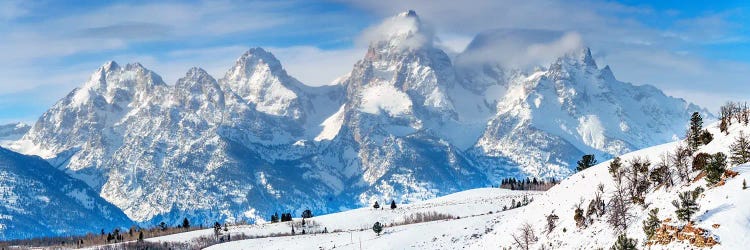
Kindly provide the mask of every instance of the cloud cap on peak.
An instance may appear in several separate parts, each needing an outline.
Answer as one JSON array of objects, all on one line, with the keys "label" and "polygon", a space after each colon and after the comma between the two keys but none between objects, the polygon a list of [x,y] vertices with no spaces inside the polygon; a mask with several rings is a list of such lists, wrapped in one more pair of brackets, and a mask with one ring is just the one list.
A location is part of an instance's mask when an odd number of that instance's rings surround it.
[{"label": "cloud cap on peak", "polygon": [[386,19],[379,23],[364,30],[356,42],[361,45],[366,44],[371,47],[376,46],[381,46],[394,47],[402,49],[417,49],[425,46],[430,47],[433,45],[435,39],[434,30],[429,26],[422,22],[414,10],[409,10]]},{"label": "cloud cap on peak", "polygon": [[576,32],[565,32],[546,30],[522,29],[500,29],[481,33],[475,37],[465,50],[456,59],[456,64],[460,66],[470,66],[478,64],[496,64],[506,68],[515,69],[531,69],[538,66],[548,65],[559,58],[578,51],[585,48],[581,35]]}]

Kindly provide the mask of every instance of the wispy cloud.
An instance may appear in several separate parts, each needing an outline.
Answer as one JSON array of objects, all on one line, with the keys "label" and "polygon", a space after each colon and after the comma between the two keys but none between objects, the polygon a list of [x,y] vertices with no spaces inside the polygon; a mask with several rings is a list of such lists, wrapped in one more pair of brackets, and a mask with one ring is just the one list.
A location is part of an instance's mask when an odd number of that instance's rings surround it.
[{"label": "wispy cloud", "polygon": [[[186,2],[99,3],[94,6],[80,6],[66,10],[68,4],[52,7],[28,1],[0,1],[0,50],[3,54],[0,58],[0,97],[6,101],[0,104],[0,119],[12,119],[21,115],[7,110],[18,110],[40,115],[40,110],[30,107],[28,99],[47,107],[79,85],[99,66],[107,60],[115,60],[123,63],[139,61],[162,76],[171,84],[193,66],[203,67],[217,77],[221,77],[239,55],[248,48],[257,46],[274,47],[282,59],[291,58],[285,64],[291,73],[303,80],[322,84],[331,80],[332,73],[305,69],[316,60],[325,64],[345,72],[339,65],[352,65],[354,61],[350,56],[344,56],[351,46],[346,46],[364,25],[362,21],[352,21],[354,13],[320,7],[316,3],[298,0],[276,1],[242,1],[222,0],[216,1],[199,0]],[[343,43],[345,48],[340,50],[323,50],[316,47],[341,48]],[[27,96],[35,94],[40,98],[10,98],[14,96]],[[326,60],[321,59],[324,54],[331,56]],[[353,61],[344,62],[336,59]]]},{"label": "wispy cloud", "polygon": [[[668,9],[651,8],[648,4],[630,5],[610,1],[588,0],[581,1],[543,0],[414,0],[410,1],[390,0],[368,1],[360,0],[325,2],[299,0],[269,1],[198,0],[182,2],[99,3],[67,10],[67,3],[52,8],[40,2],[8,0],[0,2],[0,75],[4,75],[0,82],[0,119],[30,116],[8,112],[30,106],[26,100],[36,100],[33,104],[47,107],[85,80],[103,62],[114,59],[123,63],[138,61],[160,74],[170,84],[193,66],[200,66],[216,77],[221,77],[238,56],[249,47],[262,46],[274,53],[291,75],[310,85],[326,84],[349,71],[354,63],[364,55],[366,42],[381,19],[413,8],[436,36],[431,42],[452,54],[463,51],[476,34],[491,29],[520,30],[545,30],[556,34],[553,39],[526,44],[521,50],[506,44],[491,49],[490,59],[530,65],[541,64],[568,48],[583,43],[591,47],[600,65],[610,64],[619,79],[636,83],[649,83],[704,106],[714,107],[728,98],[750,98],[734,91],[749,84],[750,59],[743,59],[742,55],[750,55],[746,9],[741,8],[712,10],[692,14],[680,8]],[[38,116],[41,108],[27,110]],[[700,93],[712,92],[710,97]]]},{"label": "wispy cloud", "polygon": [[18,0],[7,0],[0,2],[0,21],[8,21],[25,15],[29,13],[28,1]]},{"label": "wispy cloud", "polygon": [[583,48],[584,46],[581,36],[575,32],[562,32],[546,30],[523,30],[515,29],[511,30],[503,29],[484,32],[479,35],[470,43],[465,51],[456,59],[456,63],[461,65],[474,66],[477,64],[490,63],[499,64],[511,68],[522,68],[527,69],[545,65],[569,52]]}]

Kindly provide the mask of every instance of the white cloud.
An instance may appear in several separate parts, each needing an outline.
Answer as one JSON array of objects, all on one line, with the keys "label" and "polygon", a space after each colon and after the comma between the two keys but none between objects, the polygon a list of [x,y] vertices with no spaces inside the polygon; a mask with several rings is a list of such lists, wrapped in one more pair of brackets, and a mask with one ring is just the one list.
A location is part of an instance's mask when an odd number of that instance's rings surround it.
[{"label": "white cloud", "polygon": [[[0,84],[0,95],[36,89],[42,86],[59,90],[57,99],[85,80],[88,75],[107,60],[115,60],[123,63],[139,61],[163,76],[167,83],[172,83],[192,66],[200,66],[220,77],[231,64],[249,45],[220,45],[208,46],[200,44],[215,42],[227,37],[232,37],[239,33],[246,34],[258,33],[261,37],[268,34],[278,35],[287,32],[295,33],[300,31],[282,29],[267,33],[262,32],[293,22],[306,24],[304,32],[316,32],[316,23],[326,22],[325,18],[311,18],[312,13],[297,10],[293,8],[304,8],[305,3],[296,1],[254,2],[212,1],[129,4],[115,4],[47,18],[43,16],[22,22],[10,20],[38,11],[35,7],[43,9],[41,5],[32,6],[25,1],[0,1],[0,20],[9,20],[0,25],[0,51],[4,51],[0,59],[0,74],[4,76]],[[178,45],[196,43],[196,49],[168,52],[175,47],[167,45],[166,51],[158,48],[136,53],[131,48],[137,45],[147,44],[151,42]],[[216,47],[223,51],[210,51]],[[67,57],[79,57],[74,60]]]},{"label": "white cloud", "polygon": [[509,68],[517,68],[528,69],[537,66],[544,66],[569,52],[581,49],[584,45],[581,37],[578,33],[572,32],[564,33],[542,30],[496,30],[494,31],[484,32],[475,39],[461,56],[457,58],[457,64],[468,65],[487,63],[496,63]]},{"label": "white cloud", "polygon": [[[517,65],[543,64],[567,50],[580,45],[581,41],[591,47],[600,65],[610,64],[619,79],[640,84],[651,84],[705,106],[713,107],[729,98],[748,98],[735,91],[749,82],[750,63],[706,59],[693,51],[698,45],[746,42],[747,27],[729,21],[734,12],[709,13],[703,16],[687,17],[678,12],[660,13],[650,9],[594,0],[575,1],[523,0],[416,0],[342,1],[381,17],[389,17],[409,9],[416,9],[423,25],[417,26],[408,20],[386,21],[360,32],[359,27],[349,25],[353,16],[336,12],[298,11],[311,3],[297,0],[266,2],[207,1],[130,4],[115,4],[52,18],[36,18],[22,22],[15,21],[32,14],[40,15],[28,1],[0,1],[0,50],[4,54],[0,58],[0,96],[44,90],[39,96],[53,102],[84,81],[99,66],[110,58],[122,63],[138,61],[161,75],[171,85],[192,66],[202,67],[219,79],[242,52],[251,47],[262,46],[275,54],[290,74],[308,85],[326,85],[339,76],[348,73],[356,61],[364,56],[367,43],[417,28],[422,35],[413,40],[413,45],[432,43],[452,54],[463,50],[477,33],[492,29],[517,30],[545,30],[554,34],[551,39],[543,39],[524,44],[509,39],[507,43],[487,47],[483,54],[475,54],[477,60],[496,60]],[[234,38],[241,34],[250,37],[286,36],[291,40],[315,34],[338,34],[316,44],[254,43],[263,39],[244,42]],[[663,17],[678,18],[670,27],[658,29],[637,21],[639,17]],[[341,45],[341,40],[354,42],[353,46],[321,49],[326,41]],[[166,44],[167,49],[133,50],[136,45]],[[177,49],[169,46],[188,44]],[[227,42],[215,42],[223,38],[229,38]],[[700,93],[711,92],[710,97]]]},{"label": "white cloud", "polygon": [[326,85],[330,84],[337,78],[350,72],[355,62],[364,56],[366,49],[359,47],[331,50],[324,50],[310,46],[296,46],[292,47],[279,48],[273,47],[268,48],[280,61],[289,74],[308,85],[315,86]]},{"label": "white cloud", "polygon": [[406,48],[416,48],[427,45],[432,47],[434,39],[434,34],[430,26],[423,23],[415,16],[410,16],[410,13],[403,12],[398,15],[386,19],[379,23],[364,30],[357,40],[357,45],[363,47],[371,43],[390,41],[396,39],[399,46]]},{"label": "white cloud", "polygon": [[29,12],[29,10],[25,4],[28,4],[27,1],[17,0],[5,0],[0,2],[0,20],[4,21],[8,21],[13,19],[27,15]]}]

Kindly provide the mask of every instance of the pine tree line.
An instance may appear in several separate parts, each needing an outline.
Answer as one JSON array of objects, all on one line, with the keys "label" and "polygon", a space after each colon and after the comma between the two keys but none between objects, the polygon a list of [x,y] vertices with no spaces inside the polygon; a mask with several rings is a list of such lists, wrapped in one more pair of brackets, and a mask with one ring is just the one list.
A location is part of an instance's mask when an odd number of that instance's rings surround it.
[{"label": "pine tree line", "polygon": [[84,248],[96,246],[101,246],[107,244],[129,242],[142,242],[144,239],[203,229],[202,225],[196,226],[191,224],[187,218],[184,218],[182,223],[172,226],[163,222],[151,227],[132,226],[126,230],[123,228],[115,228],[110,231],[103,229],[96,233],[89,233],[85,235],[73,236],[51,237],[43,237],[27,239],[13,240],[0,242],[0,248],[9,249],[5,247],[13,245],[29,247],[48,248],[55,246],[65,249],[70,248]]},{"label": "pine tree line", "polygon": [[521,179],[520,180],[513,177],[505,178],[501,180],[500,188],[508,189],[513,190],[523,190],[546,191],[559,182],[556,179],[552,178],[549,180],[539,180],[535,177],[531,178]]}]

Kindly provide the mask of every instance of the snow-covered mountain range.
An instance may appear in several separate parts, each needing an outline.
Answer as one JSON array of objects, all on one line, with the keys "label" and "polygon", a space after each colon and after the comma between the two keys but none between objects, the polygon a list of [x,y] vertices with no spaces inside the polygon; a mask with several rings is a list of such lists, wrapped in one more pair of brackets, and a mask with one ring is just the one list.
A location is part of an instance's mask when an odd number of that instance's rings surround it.
[{"label": "snow-covered mountain range", "polygon": [[166,84],[158,75],[137,63],[122,65],[108,61],[85,82],[44,113],[23,138],[8,145],[15,150],[44,157],[56,167],[85,182],[107,200],[123,210],[132,220],[143,223],[176,222],[185,217],[205,224],[218,220],[265,220],[274,211],[298,213],[310,207],[316,214],[339,211],[384,199],[413,202],[463,190],[495,184],[507,176],[565,177],[571,174],[576,160],[586,153],[604,158],[672,140],[684,134],[685,122],[692,112],[705,110],[646,85],[639,86],[618,81],[609,67],[598,68],[588,48],[576,48],[548,64],[529,70],[486,61],[468,60],[494,38],[483,33],[463,52],[453,58],[437,47],[434,37],[412,10],[388,19],[378,26],[365,56],[335,86],[309,87],[287,74],[278,60],[269,52],[256,47],[241,55],[220,80],[195,67],[173,85]]},{"label": "snow-covered mountain range", "polygon": [[118,208],[101,198],[98,193],[81,181],[70,177],[63,172],[53,167],[47,162],[39,157],[22,155],[0,147],[0,204],[0,240],[18,239],[43,236],[82,235],[91,232],[98,232],[104,228],[108,230],[117,226],[124,227],[130,226],[133,222]]}]

